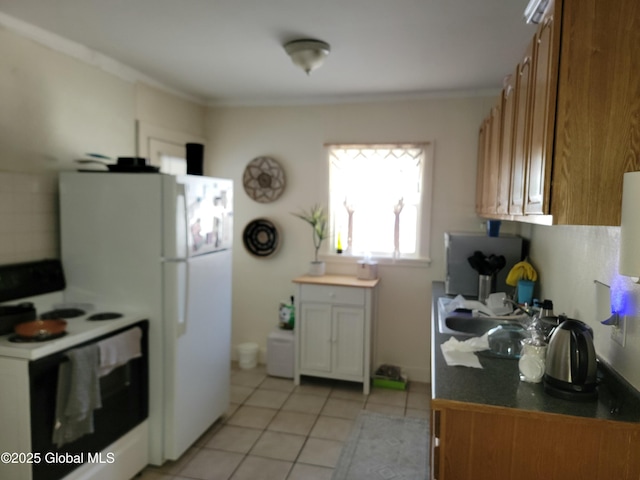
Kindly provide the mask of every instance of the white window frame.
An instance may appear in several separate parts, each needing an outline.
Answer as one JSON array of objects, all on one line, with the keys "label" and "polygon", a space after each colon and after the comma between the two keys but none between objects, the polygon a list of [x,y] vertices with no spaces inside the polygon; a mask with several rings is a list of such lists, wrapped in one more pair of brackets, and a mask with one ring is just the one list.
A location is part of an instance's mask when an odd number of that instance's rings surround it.
[{"label": "white window frame", "polygon": [[[336,254],[337,233],[334,226],[334,217],[332,209],[339,208],[344,208],[336,199],[332,199],[331,178],[332,149],[339,148],[355,148],[359,149],[374,148],[386,149],[391,148],[422,148],[424,152],[422,171],[421,191],[416,230],[416,254],[395,256],[391,252],[386,254],[375,253],[371,255],[381,264],[404,264],[427,265],[431,262],[430,255],[430,241],[432,206],[433,182],[433,142],[403,142],[399,143],[382,143],[368,144],[364,143],[342,144],[325,144],[328,162],[329,174],[329,209],[328,214],[331,230],[329,239],[324,256],[326,260],[333,261],[355,262],[363,257],[364,252],[352,253],[344,250],[342,254]],[[345,250],[347,246],[346,232],[341,232],[341,241]]]}]

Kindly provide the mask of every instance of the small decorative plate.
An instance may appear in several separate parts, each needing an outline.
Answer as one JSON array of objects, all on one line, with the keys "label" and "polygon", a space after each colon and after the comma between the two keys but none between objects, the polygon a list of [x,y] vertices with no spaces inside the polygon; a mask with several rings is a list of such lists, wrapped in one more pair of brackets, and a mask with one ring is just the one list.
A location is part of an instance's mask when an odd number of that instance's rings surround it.
[{"label": "small decorative plate", "polygon": [[243,178],[243,185],[246,193],[254,200],[260,203],[270,203],[278,199],[283,193],[285,186],[285,177],[284,172],[280,165],[273,159],[269,157],[257,157],[248,164],[244,171]]},{"label": "small decorative plate", "polygon": [[275,253],[279,245],[279,234],[276,228],[272,222],[264,218],[260,218],[250,222],[245,228],[243,232],[243,242],[246,249],[253,255],[260,257],[265,257]]}]

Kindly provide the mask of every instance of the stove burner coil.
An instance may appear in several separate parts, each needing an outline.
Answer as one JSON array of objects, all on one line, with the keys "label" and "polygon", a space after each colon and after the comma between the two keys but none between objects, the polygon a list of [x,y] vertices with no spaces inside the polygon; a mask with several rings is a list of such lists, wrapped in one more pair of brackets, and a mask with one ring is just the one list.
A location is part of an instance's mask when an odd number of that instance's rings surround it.
[{"label": "stove burner coil", "polygon": [[57,318],[66,319],[75,318],[80,316],[85,315],[86,311],[76,308],[62,308],[60,309],[55,309],[44,313],[40,315],[40,319],[59,319]]},{"label": "stove burner coil", "polygon": [[9,342],[16,343],[35,343],[44,342],[56,339],[65,336],[68,332],[64,331],[57,334],[50,335],[46,335],[30,337],[21,336],[17,334],[13,334],[8,338]]},{"label": "stove burner coil", "polygon": [[110,320],[115,319],[121,318],[123,315],[119,313],[111,312],[106,312],[102,313],[98,313],[94,314],[87,318],[87,320],[92,321]]}]

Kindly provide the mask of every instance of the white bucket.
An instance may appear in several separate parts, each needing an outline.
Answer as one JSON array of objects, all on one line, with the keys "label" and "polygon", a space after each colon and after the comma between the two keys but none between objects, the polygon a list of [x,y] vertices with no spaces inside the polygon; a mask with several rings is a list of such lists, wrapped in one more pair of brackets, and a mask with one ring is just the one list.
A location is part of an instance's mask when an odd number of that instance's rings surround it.
[{"label": "white bucket", "polygon": [[257,343],[242,343],[237,346],[237,350],[239,359],[239,367],[242,369],[251,369],[256,367],[259,347]]}]

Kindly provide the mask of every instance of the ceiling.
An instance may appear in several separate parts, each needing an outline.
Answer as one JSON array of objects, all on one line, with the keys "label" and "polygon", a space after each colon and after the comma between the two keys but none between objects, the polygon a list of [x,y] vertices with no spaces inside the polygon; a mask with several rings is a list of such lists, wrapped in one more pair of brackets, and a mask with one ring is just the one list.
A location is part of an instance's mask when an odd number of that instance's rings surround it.
[{"label": "ceiling", "polygon": [[[522,18],[528,0],[138,0],[0,0],[0,11],[6,27],[8,20],[15,20],[29,31],[42,29],[87,47],[133,69],[169,89],[208,105],[316,103],[414,97],[452,92],[473,92],[500,89],[503,77],[513,70],[534,32],[534,26],[525,24]],[[324,65],[309,76],[292,64],[282,47],[285,42],[300,38],[317,38],[331,44],[331,52]]]}]

